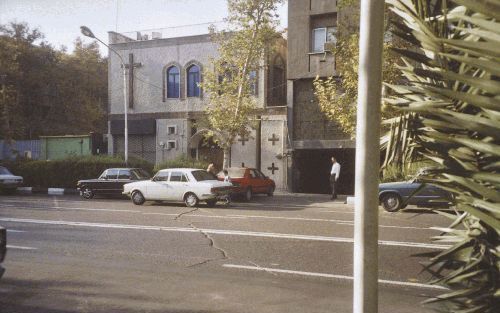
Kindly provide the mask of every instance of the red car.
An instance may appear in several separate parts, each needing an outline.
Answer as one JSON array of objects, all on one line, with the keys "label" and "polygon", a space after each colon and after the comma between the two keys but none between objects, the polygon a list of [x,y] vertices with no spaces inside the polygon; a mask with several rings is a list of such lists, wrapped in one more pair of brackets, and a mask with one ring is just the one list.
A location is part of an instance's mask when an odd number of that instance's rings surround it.
[{"label": "red car", "polygon": [[[241,168],[233,167],[228,169],[228,174],[234,187],[234,193],[243,195],[246,201],[250,201],[253,194],[259,194],[257,193],[266,194],[271,197],[274,193],[275,187],[275,182],[271,179],[263,174],[260,170],[253,168],[247,168],[245,167]],[[220,172],[217,176],[219,180],[224,180],[224,173]]]}]

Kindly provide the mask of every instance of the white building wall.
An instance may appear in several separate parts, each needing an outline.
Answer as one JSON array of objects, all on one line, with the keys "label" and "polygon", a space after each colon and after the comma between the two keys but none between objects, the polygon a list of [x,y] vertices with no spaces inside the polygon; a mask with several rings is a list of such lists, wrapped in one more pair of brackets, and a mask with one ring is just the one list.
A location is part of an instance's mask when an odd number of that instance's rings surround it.
[{"label": "white building wall", "polygon": [[[261,171],[275,181],[276,189],[281,190],[286,190],[286,157],[283,156],[286,146],[286,116],[279,116],[262,116],[261,137]],[[273,164],[275,169],[273,174]],[[278,140],[271,141],[273,138]]]},{"label": "white building wall", "polygon": [[[252,130],[248,139],[243,146],[241,141],[236,141],[231,148],[231,163],[232,167],[241,167],[243,162],[246,167],[251,167],[255,168],[257,164],[257,155],[256,153],[257,149],[256,134],[256,130]],[[237,138],[240,139],[240,137]]]}]

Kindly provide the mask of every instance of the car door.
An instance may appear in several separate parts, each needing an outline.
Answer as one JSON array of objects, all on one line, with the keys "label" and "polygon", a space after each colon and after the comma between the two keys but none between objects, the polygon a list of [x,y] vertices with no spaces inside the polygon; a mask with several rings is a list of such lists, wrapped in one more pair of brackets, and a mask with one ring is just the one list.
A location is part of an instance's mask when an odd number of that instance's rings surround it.
[{"label": "car door", "polygon": [[249,170],[252,189],[252,191],[255,193],[262,193],[264,188],[265,182],[262,176],[254,169],[251,169]]},{"label": "car door", "polygon": [[122,193],[124,184],[132,182],[132,175],[130,170],[128,169],[120,169],[118,175],[116,182],[113,186],[113,193],[120,194]]},{"label": "car door", "polygon": [[109,169],[106,171],[106,175],[103,182],[102,181],[103,188],[101,189],[101,193],[105,194],[109,194],[116,193],[116,186],[118,174],[118,169]]},{"label": "car door", "polygon": [[189,184],[188,180],[186,176],[183,172],[177,171],[172,171],[169,178],[169,184],[167,190],[167,194],[168,200],[177,201],[182,201],[183,199],[184,193],[188,190]]},{"label": "car door", "polygon": [[145,198],[148,200],[168,200],[168,189],[169,185],[168,178],[171,172],[167,171],[163,171],[157,173],[150,182],[148,182],[145,192]]}]

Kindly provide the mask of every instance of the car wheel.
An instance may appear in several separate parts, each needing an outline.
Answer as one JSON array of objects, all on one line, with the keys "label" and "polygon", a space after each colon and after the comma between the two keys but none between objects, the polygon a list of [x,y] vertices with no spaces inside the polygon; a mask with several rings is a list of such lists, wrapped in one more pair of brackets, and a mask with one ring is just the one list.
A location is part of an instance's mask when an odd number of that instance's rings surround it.
[{"label": "car wheel", "polygon": [[185,195],[184,201],[186,206],[189,207],[194,207],[198,205],[199,200],[195,194],[193,193],[189,193]]},{"label": "car wheel", "polygon": [[143,195],[140,191],[134,191],[131,196],[132,202],[136,205],[142,205],[145,201],[145,199]]},{"label": "car wheel", "polygon": [[267,196],[268,195],[270,197],[272,197],[274,193],[275,187],[271,186],[268,188]]},{"label": "car wheel", "polygon": [[253,194],[252,195],[252,190],[251,188],[247,188],[245,192],[245,201],[251,201]]},{"label": "car wheel", "polygon": [[391,194],[387,194],[382,197],[382,205],[385,210],[389,212],[395,212],[402,208],[402,203],[401,199],[398,194],[393,193],[389,193]]},{"label": "car wheel", "polygon": [[81,196],[85,199],[92,199],[94,196],[94,192],[88,187],[84,187],[81,193]]},{"label": "car wheel", "polygon": [[215,199],[211,199],[213,200],[206,200],[207,207],[210,207],[211,208],[215,206],[217,202],[217,200]]}]

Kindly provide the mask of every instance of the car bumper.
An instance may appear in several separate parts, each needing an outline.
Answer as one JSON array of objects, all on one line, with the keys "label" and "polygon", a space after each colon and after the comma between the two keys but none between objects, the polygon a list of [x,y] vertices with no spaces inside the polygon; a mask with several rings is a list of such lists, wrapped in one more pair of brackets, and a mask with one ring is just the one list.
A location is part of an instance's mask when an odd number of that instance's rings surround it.
[{"label": "car bumper", "polygon": [[0,184],[0,189],[14,189],[21,186],[22,184],[22,182],[3,182],[1,183]]}]

